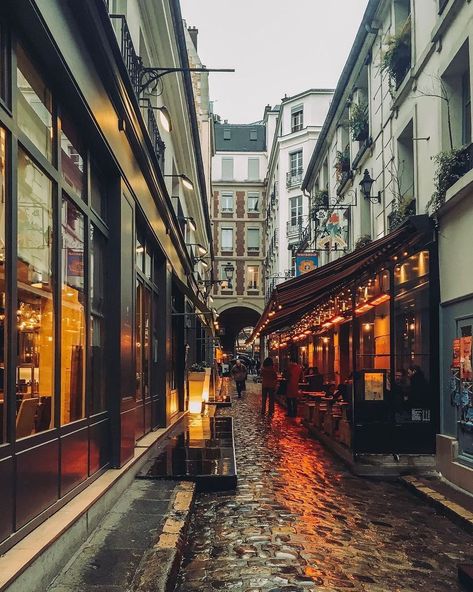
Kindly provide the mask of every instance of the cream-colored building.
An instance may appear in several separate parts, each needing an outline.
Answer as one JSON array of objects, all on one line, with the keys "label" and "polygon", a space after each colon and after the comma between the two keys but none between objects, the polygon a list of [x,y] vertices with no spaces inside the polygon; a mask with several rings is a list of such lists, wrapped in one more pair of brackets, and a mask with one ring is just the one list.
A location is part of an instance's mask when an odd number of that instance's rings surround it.
[{"label": "cream-colored building", "polygon": [[[411,216],[429,213],[438,249],[439,265],[434,254],[430,261],[430,295],[427,303],[434,319],[440,304],[440,323],[433,322],[429,328],[408,324],[405,335],[414,332],[412,339],[416,346],[408,356],[430,376],[431,420],[435,429],[437,469],[446,479],[473,492],[473,404],[471,368],[471,338],[473,331],[473,241],[470,234],[473,220],[471,137],[471,61],[473,57],[473,4],[453,0],[370,0],[310,162],[301,188],[311,194],[311,227],[308,250],[318,251],[320,266],[337,259],[367,243],[386,236]],[[401,380],[405,369],[398,367],[392,351],[393,384]],[[394,317],[390,328],[403,339],[402,329]],[[372,183],[370,193],[365,195],[361,183],[365,179]]]}]

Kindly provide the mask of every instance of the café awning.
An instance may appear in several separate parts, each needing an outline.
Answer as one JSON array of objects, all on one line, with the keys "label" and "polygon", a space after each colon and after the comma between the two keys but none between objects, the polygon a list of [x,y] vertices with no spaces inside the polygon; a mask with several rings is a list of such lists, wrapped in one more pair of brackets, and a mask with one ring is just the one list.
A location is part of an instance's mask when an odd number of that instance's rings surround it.
[{"label": "caf\u00e9 awning", "polygon": [[291,326],[299,320],[306,313],[311,311],[318,303],[343,286],[359,277],[364,273],[377,268],[384,262],[388,263],[391,257],[396,255],[401,249],[408,250],[420,244],[426,244],[433,239],[433,223],[427,215],[420,215],[411,217],[397,229],[387,235],[332,262],[314,270],[280,284],[276,286],[249,340],[250,343],[256,336],[268,334]]}]

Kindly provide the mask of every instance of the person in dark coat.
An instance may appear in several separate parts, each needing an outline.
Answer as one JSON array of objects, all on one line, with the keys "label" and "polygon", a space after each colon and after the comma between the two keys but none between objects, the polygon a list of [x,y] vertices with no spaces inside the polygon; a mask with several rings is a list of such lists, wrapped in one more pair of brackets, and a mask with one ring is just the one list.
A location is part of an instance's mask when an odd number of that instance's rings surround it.
[{"label": "person in dark coat", "polygon": [[274,367],[274,363],[271,357],[269,357],[264,360],[261,371],[262,385],[262,414],[264,415],[266,411],[266,402],[269,397],[269,415],[274,414],[275,400],[275,391],[277,386],[278,378],[277,373]]},{"label": "person in dark coat", "polygon": [[235,381],[237,390],[237,394],[238,398],[241,398],[242,392],[246,390],[246,380],[248,373],[246,366],[242,363],[240,359],[237,359],[231,371],[231,374]]},{"label": "person in dark coat", "polygon": [[299,383],[302,377],[303,372],[303,368],[297,361],[297,357],[293,356],[285,371],[285,376],[287,379],[286,395],[287,407],[287,415],[290,417],[296,417],[297,413],[297,399],[299,395]]}]

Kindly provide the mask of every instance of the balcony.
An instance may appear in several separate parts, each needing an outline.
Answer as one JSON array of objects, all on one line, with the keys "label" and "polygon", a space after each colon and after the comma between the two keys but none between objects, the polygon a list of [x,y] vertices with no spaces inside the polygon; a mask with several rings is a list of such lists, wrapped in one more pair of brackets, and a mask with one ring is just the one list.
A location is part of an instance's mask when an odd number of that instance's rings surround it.
[{"label": "balcony", "polygon": [[149,99],[141,99],[140,102],[141,111],[153,146],[154,151],[158,160],[161,171],[164,171],[164,166],[165,144],[161,137],[158,126],[154,110]]},{"label": "balcony", "polygon": [[133,44],[131,35],[124,15],[116,14],[109,14],[120,48],[122,57],[130,79],[132,86],[137,97],[140,95],[140,78],[142,67],[142,61],[136,52]]},{"label": "balcony", "polygon": [[287,223],[286,230],[287,238],[290,240],[295,239],[299,239],[302,229],[302,219],[300,219],[295,225],[292,221],[288,221]]},{"label": "balcony", "polygon": [[289,188],[299,187],[302,183],[303,177],[303,168],[297,168],[299,169],[294,169],[290,171],[286,174],[286,187]]}]

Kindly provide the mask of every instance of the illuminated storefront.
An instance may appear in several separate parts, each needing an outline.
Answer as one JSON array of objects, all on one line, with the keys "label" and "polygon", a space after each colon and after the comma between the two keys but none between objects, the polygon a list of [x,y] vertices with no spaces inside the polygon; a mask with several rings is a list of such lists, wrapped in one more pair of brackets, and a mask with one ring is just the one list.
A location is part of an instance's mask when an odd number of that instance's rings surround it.
[{"label": "illuminated storefront", "polygon": [[[279,286],[260,321],[257,331],[268,335],[269,351],[283,368],[289,354],[297,353],[301,364],[317,368],[322,375],[327,393],[336,391],[346,408],[342,418],[339,407],[334,410],[334,421],[330,422],[330,437],[350,450],[352,454],[406,454],[429,455],[434,454],[439,405],[438,370],[435,361],[438,350],[437,319],[438,300],[436,250],[433,230],[427,218],[419,216],[394,233],[330,264]],[[346,437],[346,429],[340,430],[340,421],[349,424],[350,438]],[[331,401],[327,401],[324,412],[332,413]],[[322,423],[317,429],[325,432]]]}]

